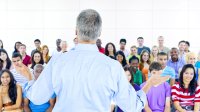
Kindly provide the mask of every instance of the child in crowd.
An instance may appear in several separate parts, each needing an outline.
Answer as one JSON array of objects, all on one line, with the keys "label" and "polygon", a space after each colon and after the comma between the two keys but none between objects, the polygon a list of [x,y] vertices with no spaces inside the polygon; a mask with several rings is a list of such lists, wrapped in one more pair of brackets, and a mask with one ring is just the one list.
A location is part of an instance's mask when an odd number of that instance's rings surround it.
[{"label": "child in crowd", "polygon": [[[147,102],[145,106],[145,109],[143,109],[147,112],[170,112],[170,104],[171,90],[170,85],[166,82],[163,83],[159,85],[154,86],[151,88],[150,89],[147,94]],[[157,62],[154,62],[150,65],[149,70],[149,71],[151,75],[151,77],[157,77],[156,72],[158,71],[160,74],[159,75],[163,74],[162,73],[162,65]],[[146,82],[145,82],[141,85],[141,89],[145,84]]]}]

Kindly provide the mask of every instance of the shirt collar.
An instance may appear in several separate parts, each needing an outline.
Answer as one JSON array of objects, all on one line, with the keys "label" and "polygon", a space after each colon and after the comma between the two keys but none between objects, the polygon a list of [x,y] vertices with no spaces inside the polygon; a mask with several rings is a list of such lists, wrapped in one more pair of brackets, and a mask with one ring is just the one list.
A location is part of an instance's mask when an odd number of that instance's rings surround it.
[{"label": "shirt collar", "polygon": [[95,45],[97,44],[81,44],[79,43],[75,48],[76,51],[99,51],[97,46]]}]

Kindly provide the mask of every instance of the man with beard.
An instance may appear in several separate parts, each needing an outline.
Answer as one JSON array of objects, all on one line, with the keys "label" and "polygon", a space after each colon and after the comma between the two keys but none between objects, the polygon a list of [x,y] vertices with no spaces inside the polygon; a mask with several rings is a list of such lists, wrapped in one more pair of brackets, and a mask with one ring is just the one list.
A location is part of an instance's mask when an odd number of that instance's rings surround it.
[{"label": "man with beard", "polygon": [[135,56],[132,56],[129,60],[130,65],[131,73],[133,76],[133,83],[137,84],[138,85],[142,84],[143,82],[143,77],[142,73],[138,68],[139,63],[139,59]]},{"label": "man with beard", "polygon": [[180,69],[185,65],[185,61],[181,58],[179,58],[179,52],[177,48],[171,48],[171,49],[170,53],[171,59],[168,60],[167,65],[167,66],[172,67],[175,71],[175,80],[178,81],[179,77],[178,73],[179,75],[179,69]]}]

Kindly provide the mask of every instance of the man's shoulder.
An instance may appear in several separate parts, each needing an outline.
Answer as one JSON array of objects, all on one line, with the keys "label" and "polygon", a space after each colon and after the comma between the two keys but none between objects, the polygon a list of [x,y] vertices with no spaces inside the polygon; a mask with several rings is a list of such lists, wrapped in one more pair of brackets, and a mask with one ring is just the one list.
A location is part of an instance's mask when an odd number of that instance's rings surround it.
[{"label": "man's shoulder", "polygon": [[165,71],[168,71],[173,72],[174,70],[172,67],[168,66],[166,66]]}]

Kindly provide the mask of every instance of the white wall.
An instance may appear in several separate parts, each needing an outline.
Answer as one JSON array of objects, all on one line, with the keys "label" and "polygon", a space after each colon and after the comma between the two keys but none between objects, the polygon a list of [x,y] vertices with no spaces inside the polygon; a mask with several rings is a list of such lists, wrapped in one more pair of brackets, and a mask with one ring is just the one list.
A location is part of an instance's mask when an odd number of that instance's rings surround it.
[{"label": "white wall", "polygon": [[34,47],[33,41],[37,38],[41,39],[42,44],[47,44],[52,52],[55,47],[55,40],[58,38],[64,39],[68,41],[70,47],[74,47],[72,41],[75,36],[75,30],[76,18],[79,13],[82,9],[91,8],[95,9],[99,12],[102,17],[103,21],[103,29],[101,37],[104,45],[108,42],[114,42],[118,48],[119,38],[125,38],[128,40],[127,47],[136,44],[136,38],[139,36],[143,36],[145,39],[145,44],[150,47],[155,44],[157,44],[157,38],[160,34],[164,36],[168,47],[177,47],[177,43],[181,40],[188,40],[191,44],[191,50],[195,51],[199,51],[199,43],[197,38],[200,37],[200,0],[0,0],[0,37],[3,41],[6,49],[10,55],[14,48],[14,43],[17,41],[21,41],[27,45],[28,54]]}]

